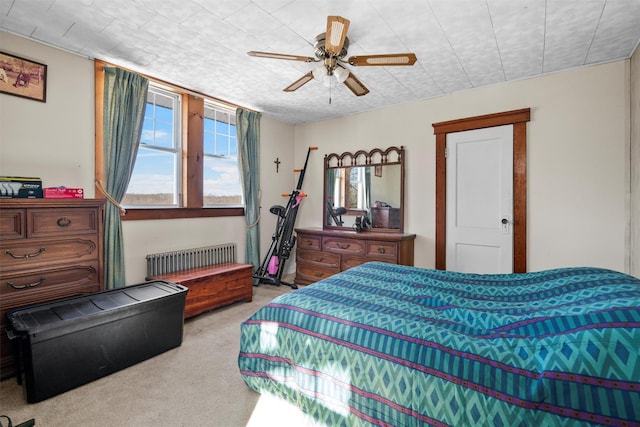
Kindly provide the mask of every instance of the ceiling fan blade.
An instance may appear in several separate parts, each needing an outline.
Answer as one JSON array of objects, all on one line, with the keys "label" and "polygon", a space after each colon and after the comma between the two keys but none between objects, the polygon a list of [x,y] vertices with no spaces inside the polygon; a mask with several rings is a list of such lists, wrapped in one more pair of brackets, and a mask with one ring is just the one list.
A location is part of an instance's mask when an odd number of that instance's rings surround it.
[{"label": "ceiling fan blade", "polygon": [[371,55],[355,56],[349,57],[348,62],[350,65],[357,66],[406,66],[413,65],[417,59],[415,54],[411,53],[402,53],[400,54],[391,54]]},{"label": "ceiling fan blade", "polygon": [[288,92],[292,92],[298,89],[311,80],[313,80],[313,76],[312,72],[309,72],[284,89],[283,90],[283,91]]},{"label": "ceiling fan blade", "polygon": [[250,51],[246,53],[250,56],[275,59],[292,60],[306,62],[318,62],[320,59],[304,56],[293,55],[285,54],[274,53],[254,51]]},{"label": "ceiling fan blade", "polygon": [[370,92],[355,76],[353,73],[349,73],[349,75],[344,83],[356,96],[361,96],[365,95]]},{"label": "ceiling fan blade", "polygon": [[325,44],[325,50],[330,54],[335,55],[339,55],[344,45],[350,21],[339,16],[328,16]]}]

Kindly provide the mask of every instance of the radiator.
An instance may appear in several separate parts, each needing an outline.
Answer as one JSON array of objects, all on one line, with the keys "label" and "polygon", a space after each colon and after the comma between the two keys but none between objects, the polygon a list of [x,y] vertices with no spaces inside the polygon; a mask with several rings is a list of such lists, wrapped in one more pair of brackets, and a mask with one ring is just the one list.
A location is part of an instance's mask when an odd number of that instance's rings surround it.
[{"label": "radiator", "polygon": [[153,254],[146,255],[147,269],[147,278],[162,274],[219,264],[236,262],[236,247],[235,243],[228,243],[219,245]]}]

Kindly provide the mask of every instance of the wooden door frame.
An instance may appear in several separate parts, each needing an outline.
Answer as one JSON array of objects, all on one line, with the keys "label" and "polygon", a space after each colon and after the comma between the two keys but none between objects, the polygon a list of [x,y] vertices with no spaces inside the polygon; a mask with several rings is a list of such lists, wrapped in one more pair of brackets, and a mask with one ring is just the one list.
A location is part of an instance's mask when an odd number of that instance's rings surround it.
[{"label": "wooden door frame", "polygon": [[435,267],[442,270],[446,270],[446,159],[445,154],[447,134],[450,133],[513,124],[513,245],[513,273],[527,272],[526,257],[527,200],[526,145],[527,140],[526,131],[526,124],[530,119],[530,108],[523,109],[436,123],[432,124],[436,138],[436,260]]}]

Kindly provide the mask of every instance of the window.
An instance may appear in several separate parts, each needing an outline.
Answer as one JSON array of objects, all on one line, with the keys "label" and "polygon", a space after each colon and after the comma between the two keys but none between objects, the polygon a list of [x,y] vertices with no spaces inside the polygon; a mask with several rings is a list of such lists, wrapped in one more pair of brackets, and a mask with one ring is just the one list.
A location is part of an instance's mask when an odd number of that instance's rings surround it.
[{"label": "window", "polygon": [[349,211],[353,213],[358,213],[369,209],[369,190],[371,178],[370,167],[352,167],[350,168],[341,168],[337,169],[336,183],[334,191],[335,197],[341,207],[345,207]]},{"label": "window", "polygon": [[[126,215],[121,217],[123,221],[138,220],[240,216],[245,215],[238,161],[235,116],[236,107],[197,93],[146,77],[150,80],[146,103],[143,126],[138,153],[128,188],[122,203],[126,209]],[[96,120],[96,182],[104,182],[103,159],[104,142],[103,127],[103,98],[99,90],[104,87],[104,68],[110,64],[95,60],[95,85],[97,94],[95,98]]]},{"label": "window", "polygon": [[140,143],[133,172],[122,205],[129,207],[180,207],[181,183],[181,146],[180,142],[181,128],[181,99],[179,95],[174,93],[150,86],[148,92]]},{"label": "window", "polygon": [[242,206],[243,198],[238,160],[238,151],[236,134],[235,113],[231,111],[222,109],[205,101],[204,107],[203,152],[204,156],[203,173],[203,202],[205,206]]},{"label": "window", "polygon": [[[127,212],[122,220],[138,220],[207,217],[244,216],[244,204],[239,165],[235,118],[235,108],[201,95],[188,93],[184,90],[154,81],[150,81],[145,108],[143,127],[133,172],[122,204]],[[102,151],[101,123],[97,124],[97,153]],[[103,81],[96,80],[96,87],[102,87]],[[101,108],[100,102],[96,101],[96,109]]]}]

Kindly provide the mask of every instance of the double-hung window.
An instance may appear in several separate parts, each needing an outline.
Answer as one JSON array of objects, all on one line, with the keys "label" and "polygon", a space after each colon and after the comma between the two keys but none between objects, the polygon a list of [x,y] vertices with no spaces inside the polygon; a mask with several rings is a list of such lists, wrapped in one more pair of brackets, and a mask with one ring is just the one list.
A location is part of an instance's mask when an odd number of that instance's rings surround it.
[{"label": "double-hung window", "polygon": [[243,206],[243,200],[238,159],[238,150],[236,134],[235,112],[219,107],[212,103],[205,101],[204,105],[203,152],[204,156],[203,169],[203,205],[208,206]]},{"label": "double-hung window", "polygon": [[149,85],[141,137],[134,168],[127,191],[122,203],[125,207],[181,207],[182,159],[181,134],[181,95]]}]

